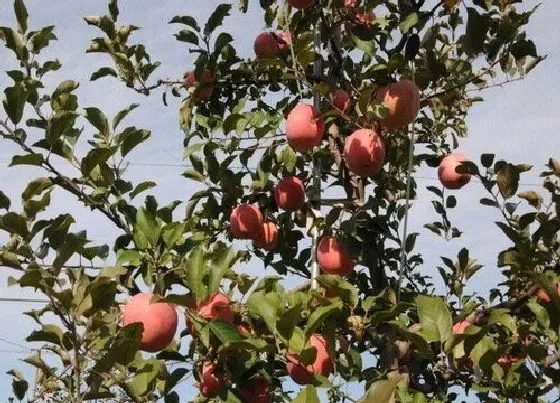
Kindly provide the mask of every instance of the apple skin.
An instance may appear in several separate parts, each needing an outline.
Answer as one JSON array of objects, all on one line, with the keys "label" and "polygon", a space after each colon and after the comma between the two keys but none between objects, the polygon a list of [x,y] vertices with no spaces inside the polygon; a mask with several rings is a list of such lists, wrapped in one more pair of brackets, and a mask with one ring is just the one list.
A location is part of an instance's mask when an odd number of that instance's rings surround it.
[{"label": "apple skin", "polygon": [[219,392],[223,387],[225,385],[225,381],[223,377],[216,374],[216,367],[211,361],[207,361],[203,363],[202,369],[201,380],[199,384],[199,388],[201,395],[207,398],[214,398],[218,396]]},{"label": "apple skin", "polygon": [[310,105],[304,104],[297,104],[288,115],[287,120],[286,127],[288,143],[295,150],[304,153],[311,151],[315,147],[320,145],[325,131],[325,124],[316,108]]},{"label": "apple skin", "polygon": [[338,109],[343,113],[347,113],[351,108],[352,104],[349,94],[345,90],[341,89],[337,89],[330,94],[330,101],[333,106]]},{"label": "apple skin", "polygon": [[149,303],[154,294],[148,293],[140,293],[132,297],[125,306],[123,312],[123,325],[125,326],[134,323],[142,323],[144,327],[141,342],[141,350],[148,352],[156,352],[165,349],[173,340],[177,327],[177,316],[175,308],[172,304],[163,302]]},{"label": "apple skin", "polygon": [[[543,301],[543,302],[547,303],[551,302],[551,299],[544,288],[540,288],[536,290],[535,294],[539,300]],[[557,292],[560,297],[560,284],[557,284]]]},{"label": "apple skin", "polygon": [[214,81],[213,77],[212,72],[208,70],[204,70],[202,74],[202,82],[199,81],[195,75],[195,71],[191,71],[186,77],[185,82],[188,88],[196,87],[193,95],[194,99],[204,101],[210,99],[213,93],[214,89]]},{"label": "apple skin", "polygon": [[304,9],[308,7],[309,7],[315,3],[315,0],[287,0],[287,3],[294,8],[299,9]]},{"label": "apple skin", "polygon": [[233,320],[233,311],[230,305],[231,303],[230,299],[224,294],[219,293],[210,297],[203,301],[198,305],[197,310],[200,315],[206,319],[210,320],[215,319],[221,319],[232,324]]},{"label": "apple skin", "polygon": [[460,321],[453,325],[453,326],[452,330],[453,334],[463,334],[468,327],[471,326],[471,323],[466,321]]},{"label": "apple skin", "polygon": [[277,46],[280,52],[287,52],[293,40],[292,34],[290,32],[286,31],[280,31],[275,34],[276,36],[276,40]]},{"label": "apple skin", "polygon": [[255,239],[259,234],[262,229],[263,221],[263,217],[258,206],[251,204],[241,204],[232,210],[230,217],[230,229],[233,236],[239,239]]},{"label": "apple skin", "polygon": [[452,9],[456,7],[457,5],[461,0],[444,0],[444,4],[447,8]]},{"label": "apple skin", "polygon": [[327,351],[326,342],[323,336],[319,334],[313,334],[310,338],[310,343],[316,350],[316,357],[314,362],[306,366],[299,362],[296,355],[291,353],[287,353],[287,371],[291,378],[297,383],[302,385],[312,383],[314,376],[312,375],[317,374],[327,377],[333,372],[334,368],[333,362]]},{"label": "apple skin", "polygon": [[275,247],[278,237],[278,228],[275,222],[269,221],[264,221],[262,229],[258,236],[254,240],[254,247],[261,248],[266,250],[270,250]]},{"label": "apple skin", "polygon": [[508,369],[514,364],[520,360],[520,358],[512,355],[506,355],[498,358],[497,362],[502,368],[507,369]]},{"label": "apple skin", "polygon": [[318,263],[322,270],[324,272],[328,274],[336,274],[342,276],[347,276],[354,270],[354,263],[345,247],[337,238],[330,236],[326,237],[323,237],[320,241],[317,248],[317,257]]},{"label": "apple skin", "polygon": [[286,176],[279,181],[275,187],[274,192],[275,200],[278,207],[286,211],[294,211],[300,209],[303,205],[305,201],[305,190],[303,182],[297,176]]},{"label": "apple skin", "polygon": [[377,96],[379,100],[383,101],[389,110],[388,116],[381,120],[383,126],[390,130],[394,130],[401,129],[414,121],[420,109],[420,94],[418,88],[414,82],[409,80],[402,80],[379,89]]},{"label": "apple skin", "polygon": [[384,140],[375,131],[368,129],[359,129],[347,138],[345,142],[344,154],[349,170],[356,175],[363,177],[367,177],[376,176],[380,172],[384,162],[386,151]]},{"label": "apple skin", "polygon": [[255,40],[254,45],[254,50],[257,57],[267,59],[273,59],[277,57],[279,52],[279,49],[276,37],[272,34],[267,32],[263,32],[258,35]]},{"label": "apple skin", "polygon": [[271,387],[269,383],[266,379],[262,378],[256,378],[250,380],[246,387],[239,387],[238,391],[241,396],[245,399],[244,402],[249,403],[269,403],[271,400]]},{"label": "apple skin", "polygon": [[438,177],[445,188],[452,190],[460,189],[470,181],[472,175],[468,174],[457,173],[456,169],[463,161],[467,161],[467,159],[462,153],[453,153],[443,158],[438,167]]}]

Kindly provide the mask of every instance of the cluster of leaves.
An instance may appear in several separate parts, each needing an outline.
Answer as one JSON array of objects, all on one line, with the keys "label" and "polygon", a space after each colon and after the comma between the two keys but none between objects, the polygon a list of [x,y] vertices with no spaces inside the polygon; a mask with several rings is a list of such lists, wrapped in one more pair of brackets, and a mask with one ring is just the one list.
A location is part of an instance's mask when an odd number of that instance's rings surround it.
[{"label": "cluster of leaves", "polygon": [[[285,354],[290,351],[304,363],[313,362],[316,353],[307,340],[312,333],[324,334],[338,375],[336,382],[317,376],[314,385],[328,388],[330,402],[345,400],[344,382],[366,381],[364,401],[447,401],[455,399],[454,386],[475,391],[482,400],[544,396],[558,381],[558,370],[551,366],[557,356],[559,299],[553,286],[558,280],[560,253],[559,234],[560,166],[552,159],[544,176],[545,197],[534,191],[517,193],[520,176],[530,168],[482,155],[480,168],[469,162],[460,167],[479,179],[489,196],[480,202],[498,209],[504,219],[496,224],[514,244],[498,256],[507,281],[491,293],[491,301],[463,294],[465,284],[481,268],[465,248],[459,252],[456,263],[444,256],[441,271],[449,298],[434,297],[432,280],[421,269],[424,262],[415,247],[417,232],[401,238],[411,140],[405,131],[383,132],[388,152],[382,172],[374,179],[357,178],[349,172],[341,152],[345,137],[358,127],[374,128],[387,111],[376,97],[377,88],[397,78],[414,78],[422,92],[422,110],[414,126],[418,144],[427,152],[413,157],[414,168],[423,163],[433,166],[467,134],[465,117],[473,103],[482,100],[471,92],[494,85],[492,79],[520,79],[543,59],[523,30],[535,9],[521,12],[522,1],[485,0],[465,1],[467,7],[448,7],[442,2],[429,9],[424,1],[374,0],[346,7],[341,0],[322,1],[304,10],[293,10],[281,1],[261,1],[267,28],[291,32],[289,51],[274,59],[244,60],[237,55],[233,38],[222,26],[234,7],[220,3],[203,26],[190,15],[172,17],[176,40],[189,46],[197,78],[207,69],[213,75],[211,98],[202,101],[182,80],[152,80],[158,66],[143,44],[128,43],[137,26],[119,26],[117,0],[109,1],[109,14],[84,18],[104,35],[93,39],[88,53],[105,53],[114,64],[92,73],[91,81],[113,76],[135,91],[149,96],[161,88],[166,106],[168,91],[177,98],[185,157],[191,166],[183,175],[205,186],[187,201],[183,218],[177,212],[181,199],[161,207],[151,194],[140,204],[134,198],[156,186],[153,181],[134,184],[126,180],[126,158],[151,135],[147,130],[120,125],[138,104],[128,106],[111,119],[96,107],[81,107],[74,93],[79,83],[64,80],[51,92],[43,88],[42,76],[61,67],[57,60],[40,62],[40,51],[55,39],[53,26],[28,32],[28,14],[22,0],[14,0],[17,29],[0,27],[1,37],[22,68],[7,72],[14,84],[4,90],[6,119],[0,119],[0,135],[19,146],[24,154],[14,156],[10,165],[42,166],[47,176],[31,181],[22,194],[20,213],[12,210],[10,200],[0,192],[0,228],[10,236],[0,251],[0,263],[19,272],[9,283],[40,290],[50,301],[45,308],[27,313],[40,327],[27,340],[44,343],[42,350],[59,357],[61,364],[52,368],[38,355],[26,359],[40,374],[31,401],[82,401],[94,399],[179,402],[175,386],[190,373],[200,379],[200,362],[211,359],[231,381],[219,396],[223,401],[240,402],[238,388],[257,376],[268,380],[274,389],[275,401],[291,401],[292,395],[286,386]],[[138,291],[143,283],[164,299],[184,308],[191,328],[182,332],[179,341],[153,357],[138,352],[142,325],[119,326],[119,300]],[[309,279],[311,253],[306,216],[321,233],[335,233],[344,242],[359,267],[350,277],[319,276],[317,289],[286,290],[281,281],[287,273]],[[117,258],[114,266],[94,267],[94,260],[108,258],[109,246],[93,244],[85,231],[76,231],[70,214],[45,219],[52,191],[60,188],[112,222],[118,232],[113,247]],[[342,189],[348,200],[331,207],[323,217],[312,202],[296,213],[279,212],[271,193],[275,182],[286,173]],[[275,249],[233,251],[227,223],[233,206],[245,202],[257,203],[265,216],[278,222],[280,237]],[[283,129],[284,116],[298,103],[314,97],[319,100],[329,139],[309,155],[299,154],[286,144]],[[233,303],[234,323],[203,319],[192,306],[221,291],[247,303]],[[428,229],[448,239],[461,237],[446,213],[458,203],[439,188],[430,187],[441,222],[427,223]],[[256,256],[280,275],[257,280],[236,270],[236,264]],[[350,94],[356,107],[345,113],[330,106],[329,93],[340,86]],[[20,372],[12,371],[14,395],[23,400],[28,385]],[[295,401],[318,401],[313,385],[301,390]],[[533,297],[537,285],[545,288],[553,301],[545,306]],[[453,323],[464,319],[473,324],[463,335],[453,334]],[[72,174],[62,173],[52,162],[60,158],[72,165]],[[516,195],[534,209],[524,213]],[[86,151],[81,156],[76,145],[87,139]],[[417,183],[411,178],[411,197],[415,199]],[[357,15],[377,14],[366,23]],[[239,12],[247,12],[249,4],[242,0]]]}]

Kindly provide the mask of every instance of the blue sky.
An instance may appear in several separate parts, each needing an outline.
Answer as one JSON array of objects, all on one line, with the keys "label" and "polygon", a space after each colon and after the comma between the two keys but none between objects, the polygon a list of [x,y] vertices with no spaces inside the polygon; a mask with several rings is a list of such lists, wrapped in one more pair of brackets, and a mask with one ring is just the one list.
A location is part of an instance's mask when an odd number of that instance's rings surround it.
[{"label": "blue sky", "polygon": [[[469,117],[470,137],[462,141],[459,150],[474,160],[487,151],[496,153],[498,157],[517,163],[528,162],[535,165],[535,172],[524,177],[523,183],[539,183],[537,172],[560,147],[559,82],[557,77],[560,64],[560,27],[555,20],[560,11],[559,2],[546,2],[537,13],[528,29],[529,37],[535,39],[541,53],[548,53],[550,57],[525,80],[484,92],[486,102],[476,105]],[[73,0],[27,0],[32,29],[56,24],[57,41],[45,52],[45,56],[60,59],[64,67],[46,81],[51,89],[61,79],[73,79],[81,82],[78,92],[81,107],[97,106],[110,116],[134,101],[142,104],[126,123],[153,130],[148,143],[130,156],[129,161],[156,164],[181,164],[182,134],[178,126],[177,100],[173,99],[168,108],[162,105],[160,96],[144,97],[127,90],[116,80],[108,78],[92,84],[87,81],[94,70],[110,64],[104,55],[85,54],[90,38],[99,34],[82,20],[83,16],[104,14],[106,9],[106,0],[77,1]],[[452,212],[452,220],[464,233],[460,241],[446,242],[422,228],[423,224],[437,219],[431,207],[429,194],[423,188],[437,183],[435,169],[423,168],[417,174],[431,179],[419,179],[419,196],[411,211],[409,230],[421,232],[416,246],[423,254],[426,272],[432,273],[440,261],[439,256],[454,257],[464,245],[471,250],[471,257],[477,258],[484,267],[473,279],[468,290],[484,294],[500,281],[500,272],[496,265],[497,252],[507,247],[508,241],[493,224],[499,217],[497,211],[478,203],[484,192],[479,184],[471,183],[457,194],[458,208]],[[193,59],[183,44],[176,42],[172,34],[179,28],[166,23],[175,15],[189,14],[203,22],[219,2],[215,0],[173,0],[163,1],[137,0],[133,2],[121,2],[121,22],[142,26],[142,30],[134,34],[133,39],[145,43],[152,56],[163,63],[155,75],[159,78],[178,77],[192,67]],[[0,310],[3,321],[0,329],[0,401],[4,401],[10,388],[6,371],[17,366],[31,376],[33,371],[17,360],[25,357],[26,353],[2,352],[22,349],[1,341],[7,340],[21,345],[34,324],[20,313],[31,308],[26,304],[12,304],[0,303]],[[187,200],[196,185],[180,176],[184,169],[178,166],[152,166],[130,165],[128,177],[135,182],[156,178],[158,186],[154,192],[162,204],[175,199]],[[97,242],[112,245],[115,231],[102,215],[94,215],[61,192],[56,192],[48,215],[69,211],[77,218],[76,228],[87,228],[89,237]],[[225,20],[241,57],[251,57],[253,39],[264,27],[261,11],[255,2],[247,16],[236,13]],[[8,194],[15,205],[26,183],[42,173],[34,168],[7,168],[8,159],[16,150],[3,142],[0,152],[0,189]],[[5,269],[0,272],[0,294],[4,297],[25,297],[34,295],[17,288],[7,288],[6,281],[9,271]],[[0,25],[13,25],[12,1],[4,0],[0,6]],[[263,270],[262,262],[256,261],[241,269],[257,274],[272,275],[271,269]],[[0,71],[17,68],[6,50],[1,50]],[[181,396],[188,397],[194,392],[188,381],[181,388]],[[3,73],[0,77],[0,87],[4,88],[9,80]],[[535,5],[536,1],[525,1],[529,7]],[[359,397],[360,389],[353,387],[353,392]]]}]

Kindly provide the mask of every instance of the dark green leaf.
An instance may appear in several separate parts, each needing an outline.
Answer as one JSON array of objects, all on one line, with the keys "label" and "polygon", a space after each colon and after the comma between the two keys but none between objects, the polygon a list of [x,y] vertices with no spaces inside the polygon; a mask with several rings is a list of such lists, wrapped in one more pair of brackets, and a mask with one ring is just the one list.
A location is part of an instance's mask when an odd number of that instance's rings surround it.
[{"label": "dark green leaf", "polygon": [[104,67],[99,69],[93,73],[92,74],[90,78],[90,81],[94,81],[101,78],[108,76],[118,77],[117,72],[113,69],[108,67]]},{"label": "dark green leaf", "polygon": [[14,3],[14,9],[17,21],[19,26],[22,33],[25,33],[27,30],[27,25],[28,13],[25,5],[23,1],[24,0],[15,0]]},{"label": "dark green leaf", "polygon": [[443,344],[451,334],[452,322],[451,314],[445,301],[438,297],[422,295],[418,295],[415,300],[417,306],[418,314],[422,328],[421,335],[429,342],[440,342]]},{"label": "dark green leaf", "polygon": [[26,154],[28,155],[24,155],[18,156],[20,155],[13,156],[9,166],[22,165],[29,165],[40,166],[44,162],[43,155],[41,154]]},{"label": "dark green leaf", "polygon": [[209,18],[204,28],[204,34],[208,36],[217,28],[222,24],[224,18],[229,15],[232,5],[230,4],[219,4]]},{"label": "dark green leaf", "polygon": [[16,124],[20,122],[23,116],[24,107],[27,99],[27,92],[23,84],[24,83],[18,83],[13,87],[9,87],[4,90],[6,98],[3,102],[4,108],[8,116],[13,123]]}]

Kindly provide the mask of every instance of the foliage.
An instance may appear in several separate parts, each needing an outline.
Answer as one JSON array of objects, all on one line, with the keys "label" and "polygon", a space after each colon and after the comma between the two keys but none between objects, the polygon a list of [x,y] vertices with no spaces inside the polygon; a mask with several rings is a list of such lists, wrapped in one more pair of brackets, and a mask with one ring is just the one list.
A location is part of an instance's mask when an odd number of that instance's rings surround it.
[{"label": "foliage", "polygon": [[[382,172],[376,178],[358,178],[350,173],[342,156],[343,140],[357,128],[376,128],[388,110],[376,97],[377,89],[397,78],[414,79],[421,91],[421,111],[414,125],[417,145],[425,153],[413,155],[413,166],[434,166],[468,134],[465,119],[473,103],[482,101],[477,90],[523,77],[543,60],[523,29],[536,9],[526,9],[522,0],[469,0],[429,4],[423,0],[379,0],[363,1],[321,0],[305,10],[293,9],[282,1],[260,1],[267,28],[292,32],[293,42],[277,59],[244,60],[239,57],[227,28],[228,15],[260,6],[241,0],[237,11],[231,4],[220,4],[203,23],[186,14],[170,19],[176,38],[194,55],[195,77],[212,72],[212,96],[205,101],[180,78],[173,80],[154,79],[158,66],[143,44],[130,42],[137,25],[120,26],[117,0],[109,0],[107,15],[84,18],[98,32],[87,52],[108,55],[111,65],[91,73],[91,81],[118,79],[130,90],[149,96],[162,91],[165,104],[178,109],[185,157],[190,166],[183,176],[205,186],[188,200],[178,200],[162,207],[152,193],[139,203],[140,193],[152,192],[157,182],[133,183],[126,179],[126,157],[151,136],[149,130],[123,124],[138,105],[128,105],[114,117],[77,99],[78,82],[65,80],[49,90],[42,77],[56,77],[61,61],[44,59],[42,51],[56,39],[52,25],[30,32],[24,1],[14,0],[17,28],[0,27],[0,35],[15,63],[7,73],[14,83],[5,89],[0,135],[22,149],[9,164],[41,166],[45,176],[30,181],[17,204],[0,192],[0,229],[10,236],[0,250],[0,263],[16,273],[9,284],[39,290],[50,300],[44,308],[27,313],[38,325],[26,340],[44,343],[42,350],[60,358],[53,368],[38,354],[24,360],[41,374],[29,401],[78,402],[91,400],[180,402],[175,386],[191,374],[200,381],[202,361],[211,360],[229,379],[217,400],[241,402],[240,386],[257,377],[267,379],[274,390],[274,401],[318,401],[316,388],[326,388],[331,402],[345,400],[344,383],[365,380],[364,402],[454,401],[457,386],[485,401],[537,400],[558,384],[558,340],[560,300],[555,288],[560,270],[560,163],[552,158],[543,174],[543,189],[519,192],[518,183],[531,166],[495,160],[494,154],[482,154],[479,165],[471,162],[457,168],[477,178],[488,195],[479,202],[497,209],[503,218],[496,224],[512,244],[497,256],[507,281],[491,291],[491,300],[462,293],[467,282],[481,267],[466,248],[454,260],[443,256],[440,271],[448,295],[435,297],[431,278],[424,273],[422,255],[415,247],[417,232],[402,238],[408,178],[413,200],[418,186],[408,169],[410,137],[406,131],[382,132],[388,151]],[[156,356],[139,352],[142,325],[121,326],[119,302],[144,286],[183,309],[192,327]],[[318,277],[319,288],[309,290],[309,282],[287,291],[280,280],[289,275],[309,279],[312,250],[308,237],[315,231],[340,236],[359,268],[346,279],[331,274]],[[280,237],[274,250],[233,247],[228,221],[234,205],[256,202],[265,216],[278,222]],[[296,153],[285,141],[284,118],[295,104],[318,95],[328,139],[311,154]],[[279,211],[273,197],[274,183],[285,174],[298,174],[312,196],[312,179],[342,189],[347,200],[330,207],[322,217],[313,198],[297,213]],[[110,221],[119,233],[111,247],[117,260],[92,270],[95,262],[109,258],[109,246],[95,244],[69,214],[47,216],[52,192],[65,192]],[[332,380],[317,376],[313,384],[292,393],[286,385],[286,352],[297,354],[304,363],[312,363],[316,352],[307,341],[314,332],[324,334],[338,375]],[[439,187],[429,186],[440,221],[425,224],[429,230],[449,240],[460,238],[462,232],[452,225],[447,210],[457,208],[457,199]],[[202,318],[193,307],[219,291],[233,296],[234,323]],[[256,279],[236,270],[236,264],[254,257],[279,275]],[[328,94],[338,86],[349,92],[356,107],[348,113],[333,109]],[[22,401],[29,384],[18,370],[11,371],[14,396]],[[453,323],[464,319],[473,324],[463,335],[452,332]],[[533,296],[539,286],[552,298],[547,304]],[[70,174],[55,168],[60,159],[73,166]],[[239,331],[238,324],[251,328],[249,333]],[[311,166],[322,167],[314,179]],[[318,33],[319,47],[314,46],[314,29]]]}]

